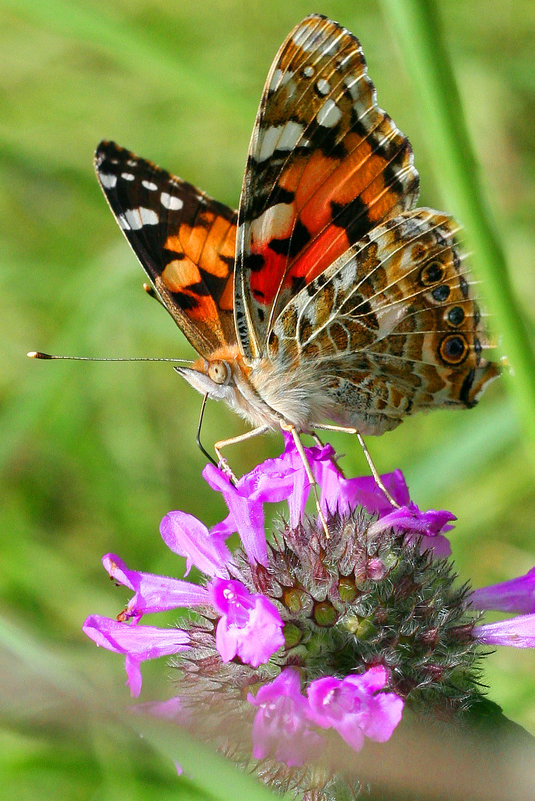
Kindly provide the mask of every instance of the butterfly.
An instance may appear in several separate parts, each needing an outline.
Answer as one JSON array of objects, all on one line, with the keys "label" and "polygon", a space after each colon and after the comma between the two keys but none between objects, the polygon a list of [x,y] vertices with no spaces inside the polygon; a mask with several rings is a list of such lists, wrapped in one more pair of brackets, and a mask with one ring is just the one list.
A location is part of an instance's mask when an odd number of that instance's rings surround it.
[{"label": "butterfly", "polygon": [[360,43],[347,29],[315,13],[298,24],[283,43],[269,71],[252,134],[238,212],[218,202],[191,185],[111,142],[101,142],[94,157],[98,178],[116,219],[151,281],[154,291],[200,356],[191,367],[174,368],[203,395],[223,401],[260,431],[281,428],[299,433],[336,425],[374,436],[397,427],[408,414],[440,407],[473,407],[499,366],[483,357],[486,339],[459,238],[459,226],[445,213],[417,206],[419,179],[409,141],[377,103]]}]

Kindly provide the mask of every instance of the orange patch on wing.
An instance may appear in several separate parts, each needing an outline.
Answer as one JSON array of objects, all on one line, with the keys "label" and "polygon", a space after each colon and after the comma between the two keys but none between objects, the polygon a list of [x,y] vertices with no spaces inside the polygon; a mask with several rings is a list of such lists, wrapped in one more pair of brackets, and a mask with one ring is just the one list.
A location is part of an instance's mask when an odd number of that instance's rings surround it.
[{"label": "orange patch on wing", "polygon": [[184,291],[185,294],[195,299],[197,305],[187,309],[186,313],[189,318],[197,320],[204,323],[208,323],[213,330],[220,330],[219,314],[218,309],[213,299],[209,296],[202,296],[190,291]]},{"label": "orange patch on wing", "polygon": [[198,268],[190,259],[186,258],[181,260],[177,259],[172,261],[166,266],[161,275],[161,279],[169,291],[174,292],[182,291],[191,284],[195,284],[201,282],[201,276]]},{"label": "orange patch on wing", "polygon": [[215,216],[211,225],[205,241],[201,256],[201,263],[202,269],[217,277],[226,277],[229,273],[229,266],[227,262],[221,258],[233,259],[235,255],[236,225],[230,224],[223,216]]},{"label": "orange patch on wing", "polygon": [[222,294],[219,300],[219,307],[223,310],[232,311],[234,304],[234,280],[232,274],[228,279]]},{"label": "orange patch on wing", "polygon": [[313,280],[332,264],[335,260],[349,248],[349,242],[344,229],[330,226],[304,250],[303,255],[294,262],[289,272],[289,277],[304,277],[307,284]]},{"label": "orange patch on wing", "polygon": [[[252,242],[251,252],[264,256],[264,266],[250,276],[251,289],[257,302],[267,306],[271,304],[278,290],[290,287],[293,278],[305,278],[308,283],[320,274],[349,247],[350,243],[344,229],[333,223],[331,202],[343,207],[348,205],[358,197],[367,208],[367,216],[371,223],[383,220],[396,205],[400,194],[386,187],[384,171],[389,161],[374,150],[375,145],[355,133],[349,133],[342,141],[349,154],[342,159],[332,159],[317,151],[308,156],[293,159],[291,165],[281,174],[279,185],[295,195],[293,203],[295,218],[301,221],[311,236],[311,243],[306,245],[290,266],[286,256],[274,253],[269,247],[269,241]],[[279,234],[273,233],[274,238],[278,238]]]},{"label": "orange patch on wing", "polygon": [[177,234],[170,235],[165,242],[164,248],[180,253],[184,253],[191,262],[197,264],[205,271],[219,278],[225,278],[230,272],[228,260],[233,259],[235,254],[236,225],[227,221],[223,216],[204,211],[202,217],[203,223],[195,226],[181,225]]}]

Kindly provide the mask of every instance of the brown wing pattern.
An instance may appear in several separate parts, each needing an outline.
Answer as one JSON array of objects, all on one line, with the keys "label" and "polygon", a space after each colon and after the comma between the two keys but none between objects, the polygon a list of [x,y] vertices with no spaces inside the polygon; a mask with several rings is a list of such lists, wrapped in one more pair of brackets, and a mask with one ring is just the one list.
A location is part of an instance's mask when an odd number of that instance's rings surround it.
[{"label": "brown wing pattern", "polygon": [[118,223],[165,306],[191,343],[201,355],[207,356],[219,347],[236,342],[233,314],[233,277],[237,216],[236,212],[209,197],[191,185],[111,142],[102,142],[95,153],[95,166],[100,184]]},{"label": "brown wing pattern", "polygon": [[270,70],[254,128],[240,204],[235,299],[237,335],[246,356],[253,357],[263,354],[270,328],[290,299],[305,285],[310,283],[352,244],[385,219],[413,207],[418,197],[418,174],[413,166],[411,146],[387,114],[377,106],[375,89],[368,76],[364,57],[358,40],[341,26],[319,15],[311,15],[294,28],[282,46]]},{"label": "brown wing pattern", "polygon": [[485,359],[482,352],[487,345],[478,306],[474,298],[457,235],[458,227],[450,217],[429,209],[417,209],[394,218],[377,227],[335,262],[294,298],[277,320],[269,339],[268,356],[283,371],[291,366],[299,381],[309,374],[312,364],[319,392],[327,394],[331,408],[325,412],[338,422],[359,427],[362,433],[377,434],[397,426],[405,415],[424,409],[455,405],[473,406],[487,383],[499,374],[498,365]]}]

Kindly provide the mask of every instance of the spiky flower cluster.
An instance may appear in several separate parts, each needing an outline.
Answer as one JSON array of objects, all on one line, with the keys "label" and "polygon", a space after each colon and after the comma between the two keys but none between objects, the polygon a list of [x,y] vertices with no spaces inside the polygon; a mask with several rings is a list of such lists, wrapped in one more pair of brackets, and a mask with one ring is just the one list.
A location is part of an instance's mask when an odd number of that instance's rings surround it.
[{"label": "spiky flower cluster", "polygon": [[[173,718],[247,768],[255,767],[260,778],[282,791],[291,789],[306,801],[356,797],[360,784],[344,767],[367,739],[382,743],[391,737],[407,704],[419,714],[438,718],[462,716],[478,698],[477,665],[479,643],[505,643],[523,647],[535,645],[535,623],[531,605],[533,575],[475,592],[457,584],[444,534],[455,516],[443,511],[421,512],[411,501],[400,470],[382,478],[400,508],[393,508],[371,478],[345,479],[336,467],[331,447],[306,449],[307,456],[321,491],[321,505],[330,533],[304,512],[309,486],[301,459],[289,437],[283,455],[263,463],[233,486],[224,474],[208,465],[203,476],[225,498],[230,514],[210,531],[186,512],[170,512],[162,521],[161,532],[166,544],[207,576],[204,585],[129,570],[117,556],[108,555],[103,561],[110,575],[135,593],[118,621],[91,615],[83,628],[99,644],[125,655],[128,680],[133,696],[141,692],[141,661],[175,653],[176,696],[150,706],[151,713]],[[190,618],[179,630],[137,625],[144,614],[179,607],[191,609]],[[288,500],[289,518],[267,541],[264,531],[264,503]],[[478,626],[479,609],[498,608],[529,613],[501,623]],[[243,547],[231,554],[224,541],[237,530]]]}]

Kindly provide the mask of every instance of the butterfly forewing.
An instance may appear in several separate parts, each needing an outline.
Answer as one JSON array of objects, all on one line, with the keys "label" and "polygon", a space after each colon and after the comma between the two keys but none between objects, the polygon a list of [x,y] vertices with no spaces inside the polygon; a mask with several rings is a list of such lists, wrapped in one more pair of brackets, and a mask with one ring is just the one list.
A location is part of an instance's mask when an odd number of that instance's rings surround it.
[{"label": "butterfly forewing", "polygon": [[233,279],[237,213],[207,196],[191,185],[111,142],[102,142],[95,153],[95,164],[99,181],[118,223],[154,286],[160,298],[183,332],[200,354],[208,355],[223,345],[235,342],[233,314]]},{"label": "butterfly forewing", "polygon": [[418,192],[418,175],[414,167],[409,142],[377,104],[375,90],[367,74],[365,60],[358,40],[343,27],[319,15],[310,16],[294,28],[282,46],[269,73],[253,133],[240,203],[235,305],[238,337],[246,356],[261,356],[274,321],[292,297],[379,222],[414,206]]}]

